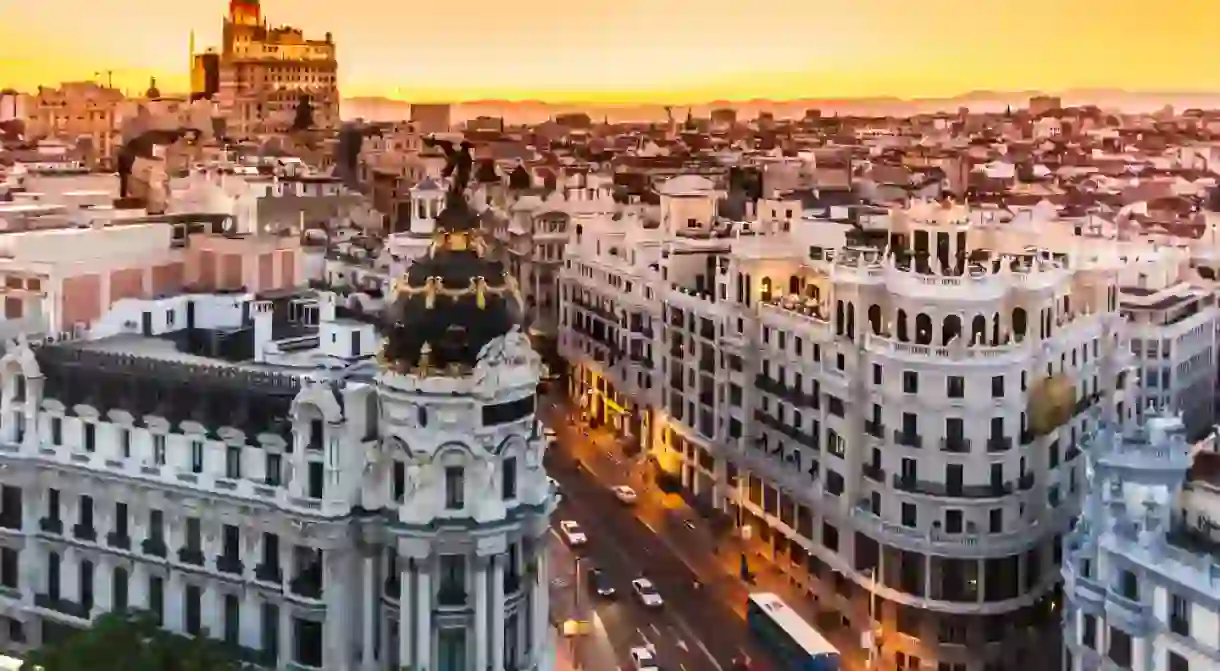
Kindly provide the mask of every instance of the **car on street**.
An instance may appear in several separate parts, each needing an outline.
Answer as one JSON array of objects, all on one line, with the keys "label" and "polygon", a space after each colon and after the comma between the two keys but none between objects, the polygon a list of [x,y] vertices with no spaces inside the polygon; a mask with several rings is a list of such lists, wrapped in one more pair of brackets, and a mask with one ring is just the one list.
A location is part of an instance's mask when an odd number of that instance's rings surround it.
[{"label": "car on street", "polygon": [[658,668],[652,646],[632,647],[630,653],[633,671],[658,671],[659,667]]},{"label": "car on street", "polygon": [[653,583],[646,577],[635,578],[631,583],[633,592],[638,600],[645,606],[651,608],[658,608],[663,606],[664,602],[661,596],[657,591]]},{"label": "car on street", "polygon": [[616,589],[611,585],[607,575],[599,568],[594,568],[587,569],[586,578],[589,589],[595,594],[604,598],[614,598],[616,595]]},{"label": "car on street", "polygon": [[628,505],[633,504],[637,501],[638,496],[635,490],[629,486],[625,485],[619,485],[611,488],[611,489],[617,499],[621,502]]},{"label": "car on street", "polygon": [[574,547],[584,546],[589,540],[583,530],[577,522],[573,520],[562,520],[559,525],[561,534],[568,545]]},{"label": "car on street", "polygon": [[557,502],[562,502],[563,498],[563,493],[559,482],[553,478],[548,477],[547,479],[550,487],[555,496]]}]

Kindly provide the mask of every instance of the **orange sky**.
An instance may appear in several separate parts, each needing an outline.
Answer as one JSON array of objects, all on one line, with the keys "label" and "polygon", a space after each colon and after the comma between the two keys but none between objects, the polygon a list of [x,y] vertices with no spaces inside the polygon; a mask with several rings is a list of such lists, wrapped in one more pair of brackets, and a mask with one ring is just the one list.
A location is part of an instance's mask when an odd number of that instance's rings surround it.
[{"label": "orange sky", "polygon": [[[377,95],[412,100],[496,98],[644,102],[682,102],[714,99],[952,95],[975,89],[1010,90],[1116,87],[1134,90],[1220,91],[1220,0],[859,0],[468,0],[415,3],[398,0],[263,0],[264,13],[273,23],[298,25],[314,36],[331,30],[338,45],[344,96]],[[91,78],[98,70],[113,69],[115,84],[141,91],[154,74],[163,90],[186,90],[188,32],[194,27],[199,47],[217,43],[226,0],[39,0],[32,2],[0,1],[0,85],[28,89],[65,80]]]}]

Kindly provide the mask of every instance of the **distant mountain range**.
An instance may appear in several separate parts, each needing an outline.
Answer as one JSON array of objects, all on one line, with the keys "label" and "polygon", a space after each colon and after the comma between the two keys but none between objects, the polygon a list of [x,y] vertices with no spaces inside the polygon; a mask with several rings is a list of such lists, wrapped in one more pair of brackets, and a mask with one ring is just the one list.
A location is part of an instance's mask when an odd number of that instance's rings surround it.
[{"label": "distant mountain range", "polygon": [[[813,98],[793,100],[756,99],[741,101],[718,100],[690,105],[673,105],[675,119],[682,121],[689,108],[696,117],[706,117],[711,110],[730,107],[737,110],[740,119],[752,119],[762,112],[770,112],[778,118],[802,117],[807,109],[819,109],[824,115],[841,114],[887,116],[900,116],[956,110],[963,106],[977,112],[999,112],[1010,106],[1014,108],[1026,107],[1031,97],[1045,94],[1037,91],[972,91],[955,97],[902,99],[895,97],[840,98]],[[453,119],[459,122],[481,116],[504,117],[507,123],[538,123],[563,113],[586,112],[596,121],[607,119],[613,122],[652,122],[666,120],[665,106],[661,104],[613,104],[601,103],[489,100],[474,100],[454,104]],[[1131,92],[1118,89],[1076,89],[1053,94],[1061,97],[1065,106],[1090,105],[1128,112],[1153,112],[1169,104],[1179,111],[1191,108],[1220,109],[1220,92]],[[395,121],[409,118],[410,102],[378,97],[345,98],[342,103],[342,116],[346,119],[362,118],[368,121]]]}]

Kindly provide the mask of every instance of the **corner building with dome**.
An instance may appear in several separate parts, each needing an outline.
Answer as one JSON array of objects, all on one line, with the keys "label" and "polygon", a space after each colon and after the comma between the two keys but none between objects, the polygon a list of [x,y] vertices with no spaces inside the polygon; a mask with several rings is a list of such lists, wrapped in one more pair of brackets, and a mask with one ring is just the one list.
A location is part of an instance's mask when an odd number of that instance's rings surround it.
[{"label": "corner building with dome", "polygon": [[[395,285],[396,295],[378,320],[337,311],[333,294],[296,296],[288,307],[302,319],[289,339],[271,335],[293,320],[276,299],[239,295],[190,295],[124,303],[82,337],[11,343],[0,364],[0,597],[0,645],[13,654],[53,641],[110,610],[148,609],[171,631],[226,640],[263,668],[305,670],[548,671],[554,664],[545,545],[556,495],[541,463],[545,442],[534,414],[541,363],[522,332],[520,294],[499,263],[487,260],[474,215],[462,206],[442,211],[431,248]],[[225,331],[231,340],[250,335],[255,356],[204,355],[197,346],[228,315],[250,314],[250,328]],[[314,350],[298,349],[313,334]]]}]

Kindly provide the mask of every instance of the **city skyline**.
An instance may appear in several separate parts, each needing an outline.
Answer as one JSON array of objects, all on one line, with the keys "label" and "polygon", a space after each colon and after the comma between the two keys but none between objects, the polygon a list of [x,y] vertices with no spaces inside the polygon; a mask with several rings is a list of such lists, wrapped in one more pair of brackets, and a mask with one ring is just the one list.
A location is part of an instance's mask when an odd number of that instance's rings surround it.
[{"label": "city skyline", "polygon": [[[761,9],[751,5],[674,0],[663,5],[635,1],[583,3],[580,7],[559,7],[537,0],[520,0],[511,12],[456,12],[447,5],[406,8],[392,3],[364,3],[369,12],[344,14],[317,0],[263,0],[263,13],[275,24],[290,24],[316,37],[331,31],[338,46],[341,91],[345,97],[375,96],[414,101],[491,99],[646,103],[817,97],[949,97],[973,90],[1059,90],[1077,88],[1118,88],[1131,91],[1220,91],[1220,72],[1203,66],[1217,51],[1205,31],[1220,18],[1220,6],[1197,7],[1183,0],[1159,3],[1157,13],[1132,0],[1111,3],[1103,14],[1065,3],[996,1],[981,6],[961,0],[933,0],[913,6],[888,0],[834,0],[815,4],[781,0]],[[110,71],[116,86],[138,92],[155,76],[164,91],[187,90],[188,36],[194,29],[198,49],[217,44],[226,3],[218,1],[173,8],[151,0],[117,0],[110,15],[98,16],[81,0],[48,0],[40,4],[12,6],[0,30],[0,85],[29,90]]]}]

